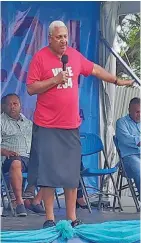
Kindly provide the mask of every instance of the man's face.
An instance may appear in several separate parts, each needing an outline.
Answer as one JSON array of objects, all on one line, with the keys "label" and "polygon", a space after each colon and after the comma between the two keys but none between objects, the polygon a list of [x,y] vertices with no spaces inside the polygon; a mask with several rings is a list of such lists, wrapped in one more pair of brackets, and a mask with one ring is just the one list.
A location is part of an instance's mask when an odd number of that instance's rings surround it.
[{"label": "man's face", "polygon": [[66,50],[68,43],[68,31],[66,27],[58,27],[54,28],[54,29],[51,36],[49,36],[49,42],[50,46],[54,52],[55,52],[60,55],[64,55],[63,54]]},{"label": "man's face", "polygon": [[18,98],[19,97],[17,97],[13,95],[14,96],[11,96],[7,97],[5,105],[5,113],[9,116],[14,119],[18,119],[20,114],[21,108],[20,102]]},{"label": "man's face", "polygon": [[140,104],[131,104],[129,110],[129,114],[132,119],[136,122],[138,122],[136,123],[140,122]]}]

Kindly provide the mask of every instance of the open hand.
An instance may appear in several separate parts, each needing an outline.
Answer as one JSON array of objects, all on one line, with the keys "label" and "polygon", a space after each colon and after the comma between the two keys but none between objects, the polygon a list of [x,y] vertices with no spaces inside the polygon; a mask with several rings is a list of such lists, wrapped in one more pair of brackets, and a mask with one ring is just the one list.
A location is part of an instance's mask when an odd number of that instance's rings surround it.
[{"label": "open hand", "polygon": [[117,79],[117,85],[120,86],[132,86],[134,82],[133,80],[125,80]]}]

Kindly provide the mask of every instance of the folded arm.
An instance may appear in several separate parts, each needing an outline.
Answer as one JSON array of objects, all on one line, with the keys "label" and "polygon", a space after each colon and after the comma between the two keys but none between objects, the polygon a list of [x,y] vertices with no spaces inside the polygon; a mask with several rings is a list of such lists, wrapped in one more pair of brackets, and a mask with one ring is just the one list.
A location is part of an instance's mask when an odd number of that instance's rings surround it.
[{"label": "folded arm", "polygon": [[136,136],[131,134],[130,133],[125,122],[121,120],[118,120],[116,124],[116,136],[119,142],[124,145],[128,147],[126,148],[137,148],[140,141],[140,136]]}]

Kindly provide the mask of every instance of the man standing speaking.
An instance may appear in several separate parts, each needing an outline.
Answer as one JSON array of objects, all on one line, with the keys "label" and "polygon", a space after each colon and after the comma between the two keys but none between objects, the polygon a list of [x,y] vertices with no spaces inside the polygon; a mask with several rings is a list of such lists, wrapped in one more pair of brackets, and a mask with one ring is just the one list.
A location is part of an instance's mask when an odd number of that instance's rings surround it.
[{"label": "man standing speaking", "polygon": [[81,149],[79,133],[79,127],[81,123],[79,115],[78,76],[82,75],[86,76],[91,75],[110,83],[114,83],[118,85],[132,85],[133,81],[121,80],[112,75],[98,65],[88,60],[79,52],[73,48],[68,47],[68,31],[66,25],[61,21],[53,21],[50,25],[48,39],[49,45],[43,48],[35,54],[30,64],[27,81],[27,89],[29,94],[32,95],[37,94],[37,102],[34,117],[34,121],[31,151],[31,158],[29,164],[29,172],[28,179],[30,185],[36,184],[42,188],[44,204],[46,211],[46,220],[43,227],[50,227],[55,225],[54,215],[53,211],[54,193],[55,188],[64,188],[65,196],[67,220],[68,219],[72,221],[73,228],[81,222],[76,217],[76,202],[77,188],[79,183],[81,156]]}]

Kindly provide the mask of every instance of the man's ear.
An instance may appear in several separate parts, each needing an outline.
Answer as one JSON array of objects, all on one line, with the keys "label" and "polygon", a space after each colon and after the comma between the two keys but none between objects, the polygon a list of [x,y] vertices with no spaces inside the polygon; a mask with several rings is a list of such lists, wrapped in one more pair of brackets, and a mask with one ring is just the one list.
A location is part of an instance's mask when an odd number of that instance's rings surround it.
[{"label": "man's ear", "polygon": [[48,42],[50,45],[51,41],[51,36],[49,34],[48,38]]}]

